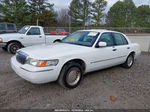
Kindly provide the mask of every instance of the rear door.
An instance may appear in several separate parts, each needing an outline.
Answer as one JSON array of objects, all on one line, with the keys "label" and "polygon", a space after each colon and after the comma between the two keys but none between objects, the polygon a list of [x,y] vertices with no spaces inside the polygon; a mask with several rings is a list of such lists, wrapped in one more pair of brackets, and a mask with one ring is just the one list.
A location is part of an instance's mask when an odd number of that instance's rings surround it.
[{"label": "rear door", "polygon": [[116,51],[115,50],[116,56],[117,54],[119,58],[115,61],[119,64],[120,63],[121,63],[125,62],[128,54],[130,50],[130,47],[126,38],[120,33],[112,33],[115,43],[115,46],[114,47]]}]

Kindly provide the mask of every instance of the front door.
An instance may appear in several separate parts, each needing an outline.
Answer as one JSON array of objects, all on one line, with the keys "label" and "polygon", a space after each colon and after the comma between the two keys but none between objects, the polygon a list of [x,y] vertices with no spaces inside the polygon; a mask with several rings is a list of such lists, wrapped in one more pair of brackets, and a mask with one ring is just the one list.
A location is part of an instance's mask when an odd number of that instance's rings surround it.
[{"label": "front door", "polygon": [[45,42],[45,36],[41,34],[40,29],[39,27],[31,27],[31,29],[27,32],[26,37],[25,39],[26,43],[25,45],[29,46],[33,45],[42,44]]},{"label": "front door", "polygon": [[90,71],[93,71],[105,68],[112,66],[117,62],[115,62],[115,58],[117,58],[118,57],[115,52],[117,51],[114,49],[114,40],[112,34],[113,33],[103,33],[100,38],[97,44],[100,42],[106,42],[107,44],[107,46],[105,47],[100,47],[96,48],[98,47],[93,48],[93,52],[90,54],[88,55],[91,55],[92,59],[91,57],[90,64]]}]

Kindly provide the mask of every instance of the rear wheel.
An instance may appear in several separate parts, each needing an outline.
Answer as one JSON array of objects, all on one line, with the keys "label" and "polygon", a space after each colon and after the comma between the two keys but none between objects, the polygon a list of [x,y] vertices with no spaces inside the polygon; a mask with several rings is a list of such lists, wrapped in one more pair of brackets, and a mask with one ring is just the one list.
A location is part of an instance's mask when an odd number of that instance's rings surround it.
[{"label": "rear wheel", "polygon": [[58,80],[59,84],[64,87],[67,88],[68,88],[72,89],[77,87],[80,83],[82,79],[83,75],[83,71],[81,65],[77,63],[73,62],[70,62],[64,66],[60,74],[60,76]]},{"label": "rear wheel", "polygon": [[14,54],[18,51],[16,50],[18,50],[22,47],[20,43],[14,42],[13,42],[9,44],[7,48],[8,52]]},{"label": "rear wheel", "polygon": [[134,53],[130,54],[127,58],[126,62],[122,65],[124,68],[131,68],[133,66],[134,62],[134,54],[132,54]]}]

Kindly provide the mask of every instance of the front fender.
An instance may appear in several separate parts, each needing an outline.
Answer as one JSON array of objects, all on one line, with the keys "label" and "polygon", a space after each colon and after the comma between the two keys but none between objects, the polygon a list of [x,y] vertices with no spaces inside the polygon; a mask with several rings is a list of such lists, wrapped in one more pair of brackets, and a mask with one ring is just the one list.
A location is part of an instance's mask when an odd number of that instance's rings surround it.
[{"label": "front fender", "polygon": [[4,39],[3,40],[3,42],[7,43],[11,41],[20,41],[19,37],[24,36],[23,34],[14,33],[10,34],[12,33],[8,34],[4,34],[0,35],[0,38]]}]

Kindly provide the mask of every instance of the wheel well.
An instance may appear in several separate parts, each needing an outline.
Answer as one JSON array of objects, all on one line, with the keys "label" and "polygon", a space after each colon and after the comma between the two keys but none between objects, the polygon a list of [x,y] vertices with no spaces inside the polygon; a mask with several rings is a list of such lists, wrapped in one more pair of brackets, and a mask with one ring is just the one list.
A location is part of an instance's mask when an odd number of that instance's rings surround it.
[{"label": "wheel well", "polygon": [[59,39],[57,39],[52,42],[54,43],[58,41],[62,41]]},{"label": "wheel well", "polygon": [[70,60],[64,64],[64,66],[70,62],[74,62],[78,63],[82,66],[83,70],[83,73],[85,71],[86,67],[86,65],[84,61],[80,59],[72,59],[74,60]]},{"label": "wheel well", "polygon": [[7,43],[7,47],[10,43],[14,42],[18,43],[22,46],[23,46],[22,43],[16,40],[12,40],[14,41],[10,41]]},{"label": "wheel well", "polygon": [[129,54],[131,54],[135,55],[135,52],[133,51]]}]

